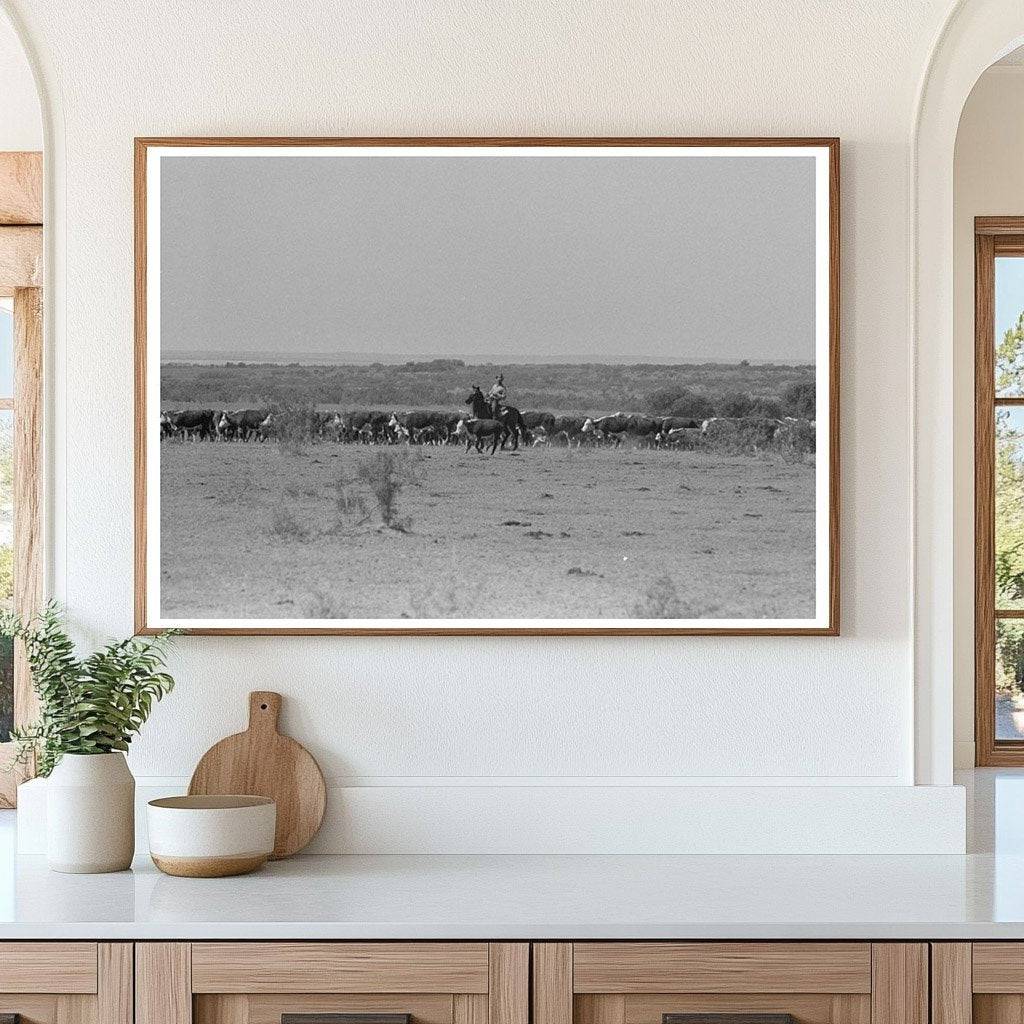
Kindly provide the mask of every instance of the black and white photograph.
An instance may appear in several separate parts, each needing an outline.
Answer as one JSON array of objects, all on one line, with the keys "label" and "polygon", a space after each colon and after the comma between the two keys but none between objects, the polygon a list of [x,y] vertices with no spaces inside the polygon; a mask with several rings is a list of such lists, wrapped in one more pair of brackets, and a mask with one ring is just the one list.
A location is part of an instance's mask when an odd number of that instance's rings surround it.
[{"label": "black and white photograph", "polygon": [[455,140],[281,145],[249,140],[141,140],[138,390],[139,628],[267,632],[835,632],[835,345],[836,149],[826,140],[732,143],[457,144]]}]

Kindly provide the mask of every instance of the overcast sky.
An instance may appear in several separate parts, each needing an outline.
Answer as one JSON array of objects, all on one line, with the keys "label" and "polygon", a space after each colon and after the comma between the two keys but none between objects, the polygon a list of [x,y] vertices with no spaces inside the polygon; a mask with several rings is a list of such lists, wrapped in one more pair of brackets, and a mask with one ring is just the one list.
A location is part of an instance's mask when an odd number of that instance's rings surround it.
[{"label": "overcast sky", "polygon": [[618,362],[667,359],[814,361],[814,166],[813,157],[365,157],[196,157],[165,157],[161,164],[162,357],[188,352],[229,359],[244,353],[296,354],[371,353],[414,359],[449,356],[506,363],[567,359]]}]

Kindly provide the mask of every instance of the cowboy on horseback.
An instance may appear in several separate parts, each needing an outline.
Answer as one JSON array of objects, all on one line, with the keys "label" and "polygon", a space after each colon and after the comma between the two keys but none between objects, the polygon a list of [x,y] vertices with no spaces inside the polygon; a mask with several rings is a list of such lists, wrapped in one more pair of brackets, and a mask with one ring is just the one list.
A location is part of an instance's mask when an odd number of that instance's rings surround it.
[{"label": "cowboy on horseback", "polygon": [[504,385],[503,374],[499,374],[487,395],[487,399],[490,405],[493,418],[500,421],[504,421],[504,411],[507,399],[507,391]]}]

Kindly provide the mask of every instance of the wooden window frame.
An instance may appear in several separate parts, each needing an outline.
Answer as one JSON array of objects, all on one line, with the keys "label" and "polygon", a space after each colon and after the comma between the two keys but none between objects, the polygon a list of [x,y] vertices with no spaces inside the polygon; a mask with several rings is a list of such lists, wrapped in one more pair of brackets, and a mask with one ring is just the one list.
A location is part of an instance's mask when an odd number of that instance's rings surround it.
[{"label": "wooden window frame", "polygon": [[[42,224],[42,154],[22,152],[0,153],[0,297],[14,297],[14,373],[13,396],[0,396],[0,409],[14,409],[13,527],[14,609],[24,618],[36,613],[41,606],[43,587],[42,519],[43,315],[42,280],[43,233]],[[36,718],[37,706],[23,647],[17,644],[14,657],[14,725],[24,725]],[[0,807],[15,807],[17,786],[33,774],[32,765],[11,767],[15,751],[13,743],[0,743]]]},{"label": "wooden window frame", "polygon": [[995,733],[995,628],[998,619],[1024,620],[1024,609],[995,609],[995,417],[997,407],[1024,407],[1024,398],[995,398],[995,259],[1000,256],[1024,256],[1024,217],[999,216],[975,218],[975,762],[978,767],[1024,766],[1024,740],[997,740]]}]

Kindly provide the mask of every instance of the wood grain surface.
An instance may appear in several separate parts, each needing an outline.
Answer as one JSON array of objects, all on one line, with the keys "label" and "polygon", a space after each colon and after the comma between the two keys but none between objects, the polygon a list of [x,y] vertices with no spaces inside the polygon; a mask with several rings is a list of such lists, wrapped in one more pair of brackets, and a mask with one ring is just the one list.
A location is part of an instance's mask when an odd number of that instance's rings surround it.
[{"label": "wood grain surface", "polygon": [[871,1024],[929,1024],[929,951],[926,943],[873,943],[872,948],[872,991]]},{"label": "wood grain surface", "polygon": [[43,221],[43,164],[41,152],[23,151],[0,152],[0,225],[40,225]]},{"label": "wood grain surface", "polygon": [[257,943],[195,943],[192,947],[192,986],[195,993],[421,993],[488,993],[488,948],[486,943],[435,942],[325,943],[311,942]]},{"label": "wood grain surface", "polygon": [[281,695],[266,690],[249,694],[249,723],[246,731],[224,738],[204,755],[195,769],[189,788],[189,795],[230,794],[256,795],[274,799],[278,808],[273,859],[291,856],[306,847],[319,830],[326,809],[326,789],[322,773],[315,759],[296,741],[281,734],[277,729],[282,702]]},{"label": "wood grain surface", "polygon": [[624,943],[577,943],[574,947],[574,990],[579,993],[619,992],[624,993],[664,992],[738,992],[765,993],[792,992],[867,993],[871,992],[871,947],[866,943],[672,943],[628,942]]},{"label": "wood grain surface", "polygon": [[97,944],[93,942],[4,942],[0,948],[0,993],[52,993],[93,994],[97,992]]}]

